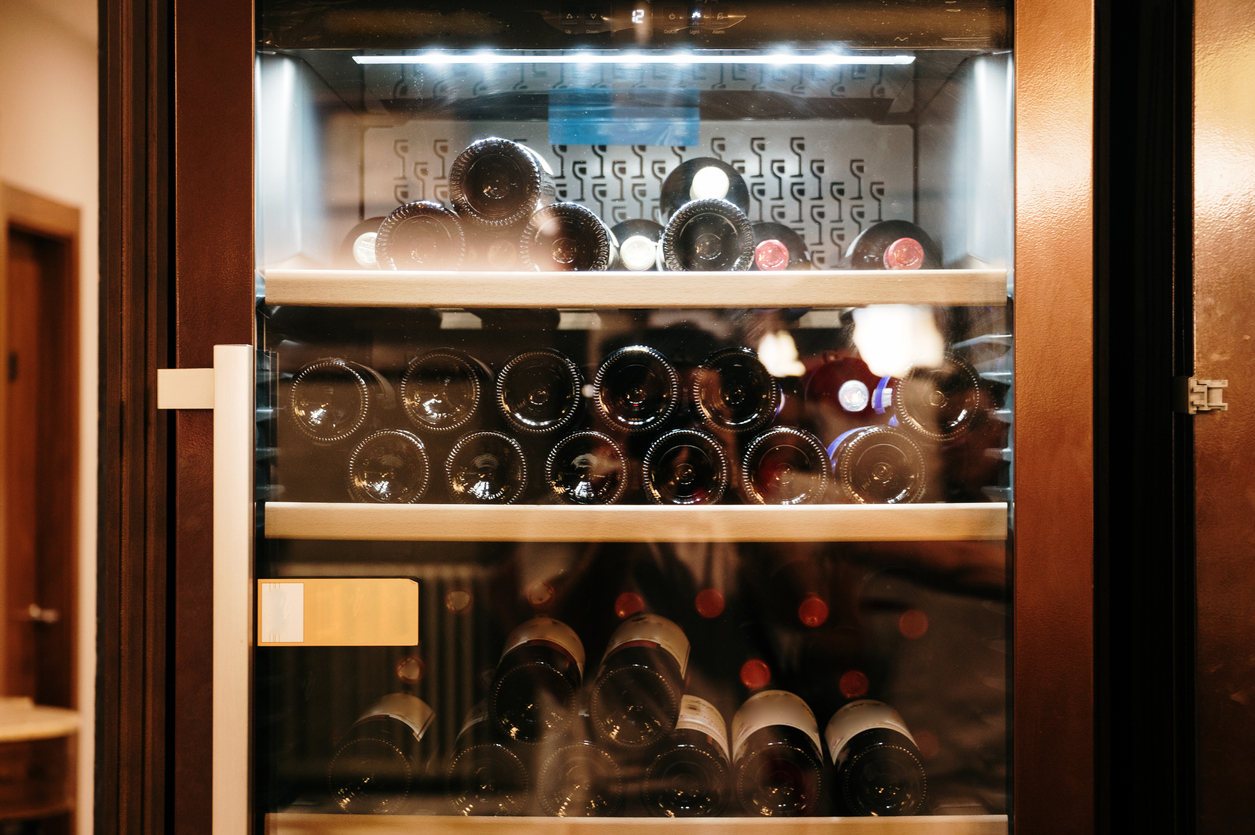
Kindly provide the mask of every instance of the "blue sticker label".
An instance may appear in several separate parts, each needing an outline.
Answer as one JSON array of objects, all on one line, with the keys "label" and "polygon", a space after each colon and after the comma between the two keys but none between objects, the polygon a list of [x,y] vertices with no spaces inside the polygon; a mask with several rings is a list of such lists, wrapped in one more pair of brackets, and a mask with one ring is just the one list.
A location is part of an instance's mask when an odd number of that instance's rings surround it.
[{"label": "blue sticker label", "polygon": [[549,93],[549,144],[554,145],[599,145],[692,146],[700,144],[699,90],[557,89]]}]

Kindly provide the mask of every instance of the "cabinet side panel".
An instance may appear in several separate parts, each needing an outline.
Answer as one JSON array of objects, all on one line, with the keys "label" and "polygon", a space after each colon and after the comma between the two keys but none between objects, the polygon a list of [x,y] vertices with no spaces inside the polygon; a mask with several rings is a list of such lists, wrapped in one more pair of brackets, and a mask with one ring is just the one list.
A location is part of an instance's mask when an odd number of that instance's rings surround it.
[{"label": "cabinet side panel", "polygon": [[[253,6],[250,0],[226,0],[214,4],[179,2],[175,4],[175,297],[174,301],[175,361],[178,367],[211,367],[214,344],[252,342],[253,254],[252,139]],[[176,504],[174,586],[176,620],[174,631],[173,773],[172,812],[179,833],[210,832],[212,647],[212,416],[206,412],[182,412],[176,419],[174,490]]]},{"label": "cabinet side panel", "polygon": [[1021,834],[1094,831],[1093,703],[1093,398],[1088,384],[1093,372],[1093,165],[1094,29],[1092,4],[1070,0],[1016,5],[1016,295],[1017,385],[1015,506],[1014,830]]}]

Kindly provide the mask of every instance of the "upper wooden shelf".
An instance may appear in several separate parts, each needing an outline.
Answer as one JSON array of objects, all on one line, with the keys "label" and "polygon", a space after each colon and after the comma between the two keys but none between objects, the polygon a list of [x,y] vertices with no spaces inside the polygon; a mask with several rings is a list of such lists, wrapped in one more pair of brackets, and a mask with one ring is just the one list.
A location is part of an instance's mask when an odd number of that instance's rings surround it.
[{"label": "upper wooden shelf", "polygon": [[536,542],[641,541],[690,542],[770,542],[1003,540],[1008,536],[1006,503],[879,505],[733,506],[676,507],[624,505],[579,507],[562,505],[485,507],[481,506],[422,504],[402,505],[380,504],[269,502],[265,504],[265,537],[275,539]]},{"label": "upper wooden shelf", "polygon": [[706,819],[634,818],[466,817],[383,815],[371,816],[295,813],[266,815],[265,831],[270,835],[356,835],[423,832],[427,835],[634,835],[650,831],[672,835],[813,835],[826,832],[837,835],[1007,835],[1009,819],[1004,815],[968,815],[900,817],[790,818],[710,818]]},{"label": "upper wooden shelf", "polygon": [[276,305],[481,308],[660,308],[745,307],[838,307],[877,304],[923,304],[941,306],[998,306],[1007,304],[1007,274],[1005,270],[854,271],[830,270],[798,271],[769,274],[760,272],[630,272],[578,273],[341,271],[272,269],[264,271],[266,303]]}]

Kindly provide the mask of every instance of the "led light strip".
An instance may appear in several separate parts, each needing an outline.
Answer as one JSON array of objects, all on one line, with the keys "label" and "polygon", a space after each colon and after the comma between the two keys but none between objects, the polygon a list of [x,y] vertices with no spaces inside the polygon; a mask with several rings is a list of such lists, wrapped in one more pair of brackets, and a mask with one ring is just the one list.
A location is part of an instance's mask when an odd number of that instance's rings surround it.
[{"label": "led light strip", "polygon": [[415,55],[353,55],[353,60],[360,65],[425,65],[429,66],[473,64],[479,65],[526,64],[613,64],[623,66],[654,64],[688,65],[701,64],[800,65],[834,66],[839,65],[903,65],[913,63],[916,57],[910,55],[870,55],[866,56],[832,53],[811,54],[715,55],[692,53],[647,54],[627,52],[609,54],[601,53],[574,53],[566,55],[509,55],[486,52],[463,54],[454,54],[434,51]]}]

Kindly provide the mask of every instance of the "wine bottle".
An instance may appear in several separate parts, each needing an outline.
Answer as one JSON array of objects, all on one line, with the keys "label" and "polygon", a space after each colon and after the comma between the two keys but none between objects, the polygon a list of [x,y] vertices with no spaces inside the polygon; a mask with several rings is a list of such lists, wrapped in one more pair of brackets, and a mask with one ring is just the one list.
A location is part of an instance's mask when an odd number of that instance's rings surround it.
[{"label": "wine bottle", "polygon": [[462,436],[454,445],[448,457],[446,466],[447,486],[455,502],[473,504],[508,504],[517,500],[524,492],[527,482],[527,469],[522,449],[517,440],[496,432],[480,431]]},{"label": "wine bottle", "polygon": [[727,803],[729,792],[730,755],[726,723],[718,710],[709,701],[692,695],[684,695],[675,728],[668,736],[662,751],[646,765],[642,792],[646,811],[654,816],[679,817],[715,816],[722,813]]},{"label": "wine bottle", "polygon": [[360,221],[346,235],[335,257],[335,266],[340,269],[360,270],[364,269],[371,270],[379,268],[375,247],[380,225],[386,219],[380,215]]},{"label": "wine bottle", "polygon": [[753,263],[753,233],[745,212],[727,200],[712,198],[691,201],[678,210],[666,225],[659,247],[661,268],[674,271],[747,271]]},{"label": "wine bottle", "polygon": [[753,269],[764,271],[802,270],[811,269],[813,265],[810,252],[803,239],[796,231],[782,224],[774,222],[757,222],[752,225],[754,244],[754,258]]},{"label": "wine bottle", "polygon": [[888,426],[870,426],[851,430],[837,437],[828,447],[837,486],[844,501],[866,504],[891,504],[916,502],[922,497],[926,487],[926,474],[923,453],[911,438],[901,430]]},{"label": "wine bottle", "polygon": [[616,813],[623,805],[625,792],[621,773],[613,757],[592,739],[588,731],[588,714],[581,714],[561,742],[544,761],[537,774],[536,790],[542,810],[549,815],[568,817],[606,816]]},{"label": "wine bottle", "polygon": [[522,223],[541,207],[554,201],[556,193],[551,170],[543,158],[533,150],[510,140],[493,137],[475,141],[456,157],[449,170],[450,201],[458,215],[479,226],[501,228]]},{"label": "wine bottle", "polygon": [[625,619],[612,634],[591,689],[589,700],[590,721],[594,738],[607,746],[637,752],[645,751],[660,743],[675,726],[679,712],[690,648],[683,630],[671,620],[654,614],[638,614]]},{"label": "wine bottle", "polygon": [[663,425],[677,407],[681,396],[679,375],[663,355],[653,348],[641,345],[633,345],[615,351],[603,360],[595,375],[593,400],[602,418],[614,429],[631,433],[650,431]]},{"label": "wine bottle", "polygon": [[392,389],[382,377],[371,369],[339,358],[324,358],[306,365],[297,372],[292,381],[289,400],[290,412],[297,427],[309,440],[319,445],[331,445],[343,442],[354,436],[366,423],[373,409],[383,405],[376,402],[381,399],[387,401]]},{"label": "wine bottle", "polygon": [[750,209],[750,197],[749,190],[742,175],[733,167],[715,158],[705,157],[685,161],[672,169],[662,184],[659,203],[660,212],[664,221],[672,217],[680,208],[694,200],[711,199],[724,199],[739,208],[741,212],[748,214]]},{"label": "wine bottle", "polygon": [[466,252],[465,236],[458,216],[438,203],[430,201],[420,201],[403,205],[392,211],[380,225],[375,243],[376,257],[380,268],[396,270],[456,270],[462,265]]},{"label": "wine bottle", "polygon": [[990,400],[976,371],[958,355],[946,352],[939,367],[914,366],[899,381],[893,401],[894,414],[900,424],[927,439],[938,442],[947,442],[961,437],[986,415]]},{"label": "wine bottle", "polygon": [[413,424],[423,431],[448,432],[466,425],[476,415],[482,404],[484,383],[491,379],[491,373],[486,366],[463,352],[449,348],[438,348],[421,354],[409,362],[400,382],[400,397],[404,411]]},{"label": "wine bottle", "polygon": [[810,432],[792,427],[774,427],[754,438],[743,452],[741,471],[743,492],[751,503],[791,505],[821,503],[827,491],[831,463],[822,442]]},{"label": "wine bottle", "polygon": [[902,717],[890,706],[875,700],[865,699],[848,703],[834,714],[825,729],[825,738],[834,768],[834,796],[845,814],[869,816],[889,816],[912,815],[922,811],[926,794],[926,777],[919,750]]},{"label": "wine bottle", "polygon": [[530,784],[527,768],[522,758],[509,743],[503,741],[494,734],[485,703],[481,702],[471,709],[454,743],[454,750],[446,772],[446,788],[454,813],[465,816],[519,815],[525,812]]},{"label": "wine bottle", "polygon": [[759,430],[774,418],[782,405],[782,392],[776,380],[757,357],[756,353],[748,348],[724,348],[707,357],[695,371],[693,390],[693,402],[703,423],[715,432],[741,433]]},{"label": "wine bottle", "polygon": [[833,603],[831,599],[830,561],[824,559],[812,543],[777,543],[763,546],[761,551],[753,551],[743,556],[741,566],[744,576],[742,583],[757,600],[757,608],[768,616],[775,626],[796,631],[798,626],[810,629],[820,627],[828,621]]},{"label": "wine bottle", "polygon": [[715,504],[721,500],[729,482],[729,467],[726,455],[716,439],[704,431],[681,428],[666,432],[651,444],[642,463],[642,480],[647,497],[652,503],[682,505]]},{"label": "wine bottle", "polygon": [[815,717],[807,704],[793,693],[781,690],[764,690],[750,697],[737,712],[732,723],[734,793],[744,811],[752,815],[775,816],[813,816],[819,807],[823,762],[822,747]]},{"label": "wine bottle", "polygon": [[541,615],[523,622],[507,636],[487,701],[487,707],[493,728],[503,737],[519,742],[534,743],[551,733],[567,726],[571,720],[576,696],[582,681],[585,661],[584,648],[578,636],[565,623]]},{"label": "wine bottle", "polygon": [[847,268],[865,270],[885,270],[941,269],[942,264],[941,251],[931,238],[915,224],[904,220],[889,220],[876,223],[863,230],[851,243],[847,250],[845,261]]},{"label": "wine bottle", "polygon": [[579,370],[575,363],[559,352],[549,349],[539,349],[517,355],[504,365],[498,374],[496,384],[496,400],[499,409],[511,427],[520,432],[540,434],[556,431],[570,423],[578,413],[583,401],[582,393],[583,383]]},{"label": "wine bottle", "polygon": [[804,398],[809,418],[825,437],[835,437],[853,428],[888,422],[892,414],[892,397],[898,383],[893,377],[874,375],[862,358],[848,353],[828,352],[804,376]]},{"label": "wine bottle", "polygon": [[577,203],[554,203],[540,209],[532,215],[523,233],[520,245],[520,253],[524,271],[603,271],[609,269],[617,255],[618,243],[612,232],[594,212]]},{"label": "wine bottle", "polygon": [[328,787],[334,803],[341,811],[352,814],[393,813],[403,811],[421,785],[429,752],[422,742],[435,714],[422,699],[407,693],[393,693],[384,697],[367,709],[349,730],[346,741],[342,743],[329,763],[327,770]]},{"label": "wine bottle", "polygon": [[605,434],[594,431],[581,431],[565,437],[554,446],[546,460],[545,477],[555,496],[566,503],[581,505],[615,503],[621,498],[627,486],[628,479],[626,454],[621,446]]},{"label": "wine bottle", "polygon": [[354,450],[349,461],[349,486],[351,495],[356,501],[384,503],[411,503],[419,501],[426,492],[430,477],[430,464],[426,450],[421,440],[411,433],[403,430],[385,429],[369,434]]},{"label": "wine bottle", "polygon": [[631,271],[653,271],[658,269],[658,247],[663,231],[662,225],[648,219],[631,219],[612,226],[611,232],[619,243],[618,260],[616,268]]}]

